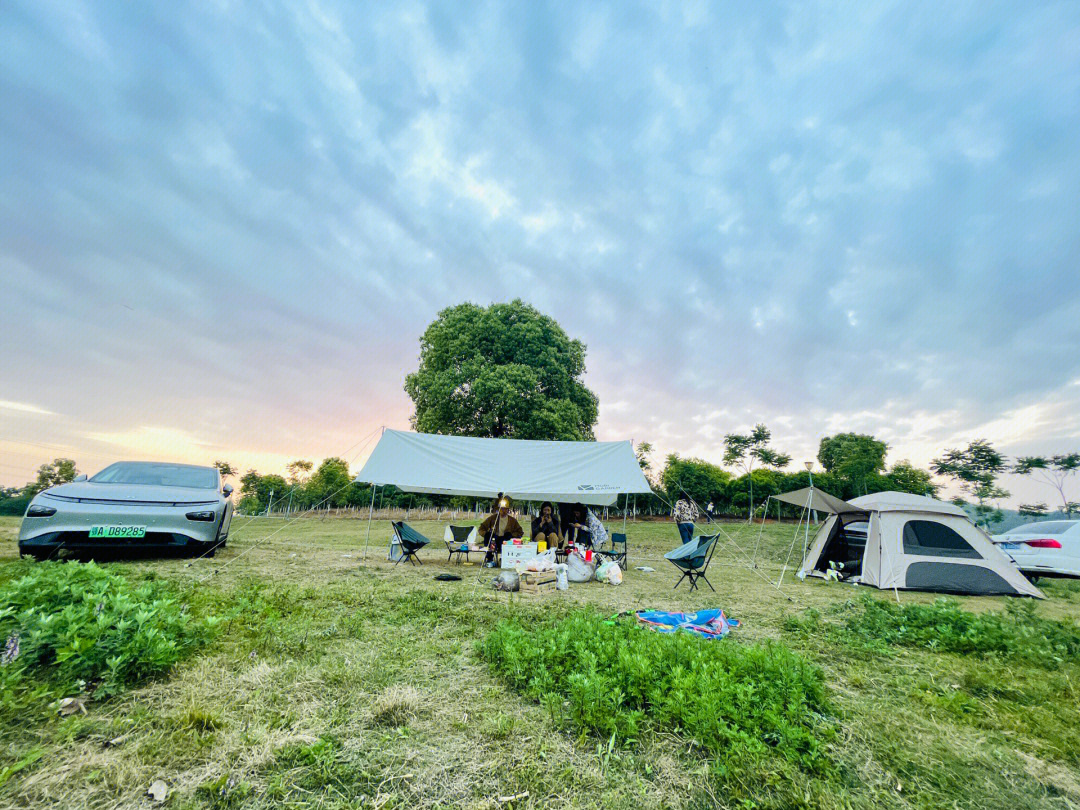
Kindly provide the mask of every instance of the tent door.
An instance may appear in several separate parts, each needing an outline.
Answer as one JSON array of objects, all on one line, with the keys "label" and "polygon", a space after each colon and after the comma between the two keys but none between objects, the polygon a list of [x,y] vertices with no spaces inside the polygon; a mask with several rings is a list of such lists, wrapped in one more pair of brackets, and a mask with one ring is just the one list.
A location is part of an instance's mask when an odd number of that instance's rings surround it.
[{"label": "tent door", "polygon": [[864,516],[858,515],[846,516],[838,515],[830,535],[817,561],[815,570],[824,572],[834,565],[843,572],[845,578],[861,575],[867,539],[868,523]]}]

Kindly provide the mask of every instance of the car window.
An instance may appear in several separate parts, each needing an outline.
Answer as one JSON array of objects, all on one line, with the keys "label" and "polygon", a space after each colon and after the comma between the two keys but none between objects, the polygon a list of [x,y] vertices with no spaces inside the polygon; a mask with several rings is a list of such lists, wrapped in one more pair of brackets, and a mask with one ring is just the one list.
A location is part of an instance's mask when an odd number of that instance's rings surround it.
[{"label": "car window", "polygon": [[218,484],[218,472],[211,468],[161,463],[141,463],[119,462],[107,467],[88,480],[95,483],[148,485],[216,489]]},{"label": "car window", "polygon": [[1063,533],[1080,524],[1080,521],[1047,521],[1028,524],[1014,529],[1009,533],[1014,534],[1048,534]]}]

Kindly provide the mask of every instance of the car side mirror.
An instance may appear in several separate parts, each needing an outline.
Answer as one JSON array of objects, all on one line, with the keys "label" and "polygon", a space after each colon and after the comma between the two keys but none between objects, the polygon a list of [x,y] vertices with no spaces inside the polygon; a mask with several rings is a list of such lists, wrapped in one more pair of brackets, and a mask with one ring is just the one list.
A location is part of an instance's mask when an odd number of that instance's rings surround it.
[{"label": "car side mirror", "polygon": [[88,477],[86,474],[78,474],[73,480],[73,482],[79,482],[86,481]]},{"label": "car side mirror", "polygon": [[230,497],[234,490],[231,485],[226,483],[222,488],[222,491],[225,497]]}]

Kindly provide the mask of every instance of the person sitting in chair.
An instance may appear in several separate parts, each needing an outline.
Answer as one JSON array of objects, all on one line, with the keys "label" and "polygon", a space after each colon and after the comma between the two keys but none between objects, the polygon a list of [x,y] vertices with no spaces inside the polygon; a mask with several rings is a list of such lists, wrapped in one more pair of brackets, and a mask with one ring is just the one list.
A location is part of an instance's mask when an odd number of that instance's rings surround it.
[{"label": "person sitting in chair", "polygon": [[553,506],[549,501],[541,504],[538,516],[531,521],[531,540],[538,543],[546,543],[545,548],[560,548],[562,543],[559,519],[555,515]]},{"label": "person sitting in chair", "polygon": [[523,531],[517,520],[510,513],[510,500],[505,497],[500,497],[493,505],[493,513],[486,518],[480,525],[478,533],[482,542],[486,544],[487,550],[484,563],[485,567],[495,567],[495,555],[501,553],[502,544],[505,540],[523,537]]},{"label": "person sitting in chair", "polygon": [[607,539],[607,533],[602,523],[590,509],[579,503],[574,505],[572,512],[571,525],[576,531],[575,545],[583,547],[596,549],[600,548]]}]

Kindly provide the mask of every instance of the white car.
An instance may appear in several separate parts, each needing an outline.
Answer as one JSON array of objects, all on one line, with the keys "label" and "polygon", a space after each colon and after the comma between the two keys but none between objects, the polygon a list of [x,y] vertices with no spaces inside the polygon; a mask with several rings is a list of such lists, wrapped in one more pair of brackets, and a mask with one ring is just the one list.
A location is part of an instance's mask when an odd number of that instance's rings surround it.
[{"label": "white car", "polygon": [[1080,520],[1055,520],[1027,524],[991,538],[999,548],[1012,559],[1022,573],[1030,577],[1049,576],[1080,577]]},{"label": "white car", "polygon": [[89,479],[81,474],[75,481],[44,490],[32,499],[19,529],[18,544],[20,553],[41,559],[65,554],[84,556],[124,554],[139,555],[175,552],[213,555],[227,540],[234,507],[229,499],[233,487],[222,484],[217,468],[154,462],[116,462]]}]

